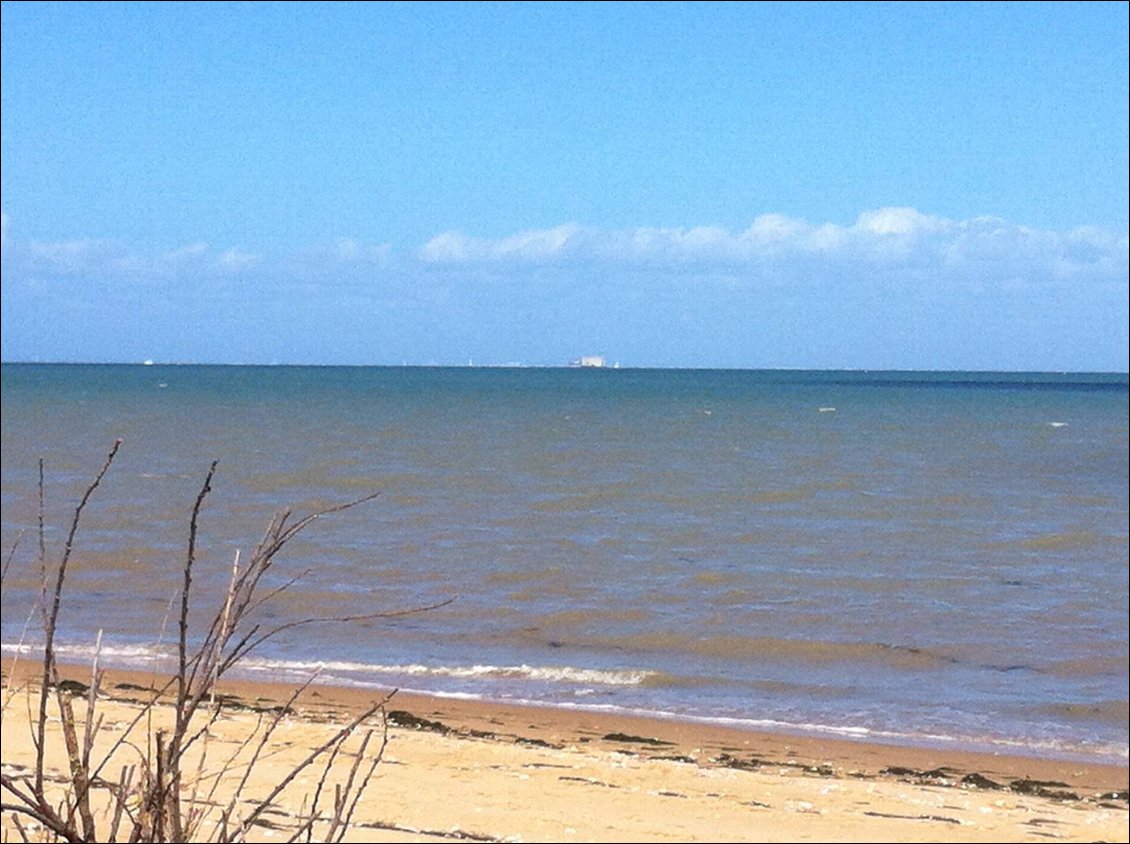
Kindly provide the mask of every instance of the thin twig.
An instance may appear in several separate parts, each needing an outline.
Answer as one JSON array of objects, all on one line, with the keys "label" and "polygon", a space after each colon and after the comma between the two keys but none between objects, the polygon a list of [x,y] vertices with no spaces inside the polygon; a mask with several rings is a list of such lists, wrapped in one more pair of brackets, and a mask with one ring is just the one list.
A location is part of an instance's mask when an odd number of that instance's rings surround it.
[{"label": "thin twig", "polygon": [[320,818],[320,812],[318,808],[321,801],[321,794],[329,777],[333,765],[341,749],[341,745],[339,744],[333,747],[320,775],[316,785],[312,799],[311,812],[311,822],[307,828],[307,839],[309,842],[313,829],[313,824],[315,820]]},{"label": "thin twig", "polygon": [[[265,747],[284,715],[290,710],[292,705],[313,681],[316,674],[296,689],[292,693],[284,704],[269,721],[249,761],[245,766],[243,775],[236,787],[229,805],[230,809],[234,813],[236,801],[246,785],[249,778]],[[241,823],[241,828],[245,829],[249,826],[251,821],[247,820]],[[253,817],[257,817],[259,811],[253,812]]]},{"label": "thin twig", "polygon": [[[386,709],[383,705],[380,710],[382,734],[380,746],[359,786],[355,791],[353,801],[349,807],[343,821],[339,838],[339,842],[343,839],[345,834],[352,822],[353,815],[373,777],[376,768],[382,760],[389,741],[388,730],[388,721]],[[385,705],[395,693],[395,690],[385,698]]]},{"label": "thin twig", "polygon": [[205,498],[211,490],[211,482],[219,462],[214,460],[211,464],[195,501],[191,514],[187,556],[183,571],[183,584],[181,596],[181,608],[179,620],[178,655],[177,734],[183,733],[182,714],[183,705],[187,697],[186,678],[186,654],[188,634],[188,619],[193,566],[195,559],[199,515]]},{"label": "thin twig", "polygon": [[258,817],[289,785],[297,776],[327,750],[348,738],[355,728],[373,715],[387,703],[387,697],[370,707],[356,717],[332,737],[315,748],[300,762],[290,770],[268,795],[241,824],[242,830],[248,828]]},{"label": "thin twig", "polygon": [[[2,789],[7,799],[0,810],[10,813],[19,836],[28,839],[21,817],[39,822],[51,840],[86,841],[98,839],[90,792],[95,784],[110,791],[108,840],[115,841],[125,824],[129,842],[183,841],[200,837],[204,821],[212,818],[219,841],[242,841],[273,801],[313,764],[322,769],[308,817],[302,818],[291,839],[310,838],[316,824],[327,820],[326,841],[341,841],[384,753],[389,734],[385,708],[391,694],[359,714],[286,771],[267,796],[243,818],[237,808],[255,767],[281,752],[270,745],[282,721],[318,673],[296,688],[271,718],[260,720],[229,755],[220,751],[219,770],[209,771],[212,729],[225,709],[215,696],[220,677],[266,641],[285,632],[316,623],[353,623],[415,614],[450,604],[453,598],[422,607],[347,616],[305,618],[266,629],[253,617],[264,606],[295,585],[308,571],[270,589],[261,588],[279,552],[312,522],[377,498],[379,492],[297,517],[289,509],[276,512],[245,567],[236,553],[223,602],[212,618],[199,645],[190,651],[189,623],[202,511],[219,463],[212,461],[192,507],[179,601],[176,675],[163,684],[154,682],[147,697],[106,752],[94,750],[105,724],[98,709],[103,680],[100,664],[101,631],[95,648],[81,737],[73,699],[61,688],[55,646],[64,586],[83,512],[113,463],[122,441],[118,439],[75,508],[57,567],[48,575],[46,539],[44,461],[38,461],[38,555],[41,595],[38,608],[45,630],[43,672],[38,697],[38,715],[32,711],[35,694],[30,690],[26,700],[36,758],[36,773],[26,781],[3,774]],[[70,773],[56,806],[45,787],[49,690],[54,690]],[[366,731],[355,751],[346,751],[357,728],[379,711],[381,715],[381,744],[373,755],[374,729]],[[136,764],[122,765],[115,784],[101,779],[101,771],[125,749],[138,755]],[[168,691],[173,690],[173,730],[160,729],[157,708]],[[227,806],[213,803],[220,785],[229,786],[236,771],[241,771]],[[327,819],[318,803],[328,783],[334,781],[332,815]],[[192,774],[181,775],[187,752],[197,747]],[[206,700],[211,702],[208,715],[200,725],[195,716]],[[14,544],[0,572],[4,580],[16,552]],[[346,756],[351,756],[343,781],[335,781]],[[174,592],[165,618],[173,612]],[[144,721],[144,740],[138,734]]]},{"label": "thin twig", "polygon": [[124,766],[119,776],[117,787],[114,791],[114,809],[107,838],[108,841],[116,841],[119,828],[124,810],[126,810],[130,786],[135,770],[135,766]]},{"label": "thin twig", "polygon": [[101,718],[97,721],[98,727],[94,726],[97,701],[102,678],[102,673],[99,668],[103,630],[100,629],[97,634],[95,650],[91,672],[91,681],[88,691],[87,710],[82,747],[82,765],[85,770],[90,770],[90,758],[95,736],[98,732],[101,722]]},{"label": "thin twig", "polygon": [[398,610],[384,611],[348,616],[332,616],[302,619],[286,623],[273,628],[247,644],[245,648],[233,650],[224,667],[224,671],[230,668],[232,664],[245,657],[252,651],[268,640],[288,630],[313,624],[344,623],[352,623],[382,619],[396,618],[435,610],[453,603],[457,597],[451,597],[442,601],[427,605]]},{"label": "thin twig", "polygon": [[[47,720],[47,702],[50,686],[58,681],[54,650],[54,640],[67,567],[82,513],[92,494],[99,485],[109,469],[123,441],[119,438],[111,449],[101,469],[86,490],[75,510],[57,573],[51,608],[45,620],[44,665],[37,726],[38,740],[36,767],[36,790],[41,793],[43,786],[43,776],[46,726]],[[41,459],[40,464],[40,553],[44,556],[43,523],[43,464]]]},{"label": "thin twig", "polygon": [[16,551],[25,531],[21,529],[18,533],[10,549],[7,557],[0,572],[0,586],[6,578],[6,577]]},{"label": "thin twig", "polygon": [[357,772],[373,734],[373,730],[368,730],[364,736],[358,749],[354,755],[354,760],[349,770],[345,783],[335,790],[334,811],[327,837],[327,841],[332,841],[336,838],[341,839],[335,833],[340,829],[343,835],[346,828],[347,805],[349,796],[353,790],[353,785]]}]

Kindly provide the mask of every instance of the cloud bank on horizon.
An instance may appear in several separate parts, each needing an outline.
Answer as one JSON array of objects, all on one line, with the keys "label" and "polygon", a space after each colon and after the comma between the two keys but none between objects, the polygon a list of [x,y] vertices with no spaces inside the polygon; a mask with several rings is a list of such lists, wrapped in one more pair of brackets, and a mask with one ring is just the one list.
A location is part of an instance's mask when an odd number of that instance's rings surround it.
[{"label": "cloud bank on horizon", "polygon": [[628,366],[654,366],[1125,371],[1127,367],[1128,233],[1095,226],[1059,231],[1034,228],[993,217],[951,220],[900,206],[863,211],[851,224],[807,221],[779,214],[762,214],[740,232],[714,226],[612,229],[569,223],[490,239],[448,230],[408,249],[345,238],[317,247],[269,253],[239,246],[216,247],[200,242],[157,253],[103,240],[44,241],[25,235],[3,215],[2,293],[5,329],[0,344],[3,360],[370,364],[561,364],[580,354],[599,354]]},{"label": "cloud bank on horizon", "polygon": [[496,262],[564,262],[589,259],[611,264],[652,262],[673,267],[687,264],[753,266],[770,259],[790,260],[806,255],[831,263],[838,261],[881,266],[908,262],[940,269],[984,261],[1008,261],[1016,268],[1041,266],[1056,276],[1084,272],[1126,253],[1126,238],[1099,227],[1079,227],[1064,233],[1037,230],[988,216],[958,222],[924,214],[913,208],[888,207],[862,213],[852,225],[814,224],[779,214],[762,214],[746,229],[735,233],[719,227],[702,226],[686,229],[642,227],[621,232],[587,228],[572,223],[545,230],[523,232],[500,239],[475,238],[448,231],[428,241],[418,252],[422,261],[435,264],[472,265]]}]

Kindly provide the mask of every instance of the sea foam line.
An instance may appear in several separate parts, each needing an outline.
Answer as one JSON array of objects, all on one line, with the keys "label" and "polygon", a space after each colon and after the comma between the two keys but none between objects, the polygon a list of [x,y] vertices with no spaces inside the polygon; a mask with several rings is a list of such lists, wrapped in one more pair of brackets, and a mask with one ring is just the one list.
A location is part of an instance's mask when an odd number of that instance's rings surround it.
[{"label": "sea foam line", "polygon": [[[1124,765],[1130,756],[1130,748],[1119,744],[1079,746],[1062,740],[997,736],[947,735],[923,732],[887,730],[859,726],[701,714],[607,704],[544,700],[461,691],[401,687],[401,691],[445,698],[505,703],[511,705],[599,712],[796,735],[821,735],[851,740],[892,743],[987,752],[1005,752],[1036,756],[1045,755],[1087,762],[1101,760]],[[568,666],[505,666],[483,665],[462,666],[392,665],[345,661],[308,661],[262,658],[250,658],[240,663],[238,673],[244,676],[270,674],[274,680],[315,678],[316,684],[369,687],[381,685],[375,677],[443,677],[455,679],[510,679],[611,686],[639,686],[664,674],[654,671],[585,669]],[[117,645],[101,648],[102,662],[127,667],[172,667],[176,661],[172,646]],[[0,642],[0,651],[9,655],[38,655],[43,649],[39,644]],[[58,653],[68,659],[93,658],[93,646],[59,645]]]},{"label": "sea foam line", "polygon": [[[292,660],[261,657],[248,657],[238,663],[239,672],[247,674],[309,675],[313,674],[332,675],[343,681],[375,676],[418,677],[434,677],[475,680],[529,680],[545,682],[611,686],[639,686],[652,679],[664,677],[661,672],[636,669],[597,669],[568,666],[493,665],[489,664],[461,665],[388,664],[335,660]],[[104,664],[110,661],[129,666],[158,666],[175,658],[174,646],[111,645],[100,648],[100,658]],[[57,654],[68,659],[92,659],[95,651],[91,646],[56,645]],[[0,650],[5,654],[36,655],[42,652],[42,645],[24,643],[1,643]]]},{"label": "sea foam line", "polygon": [[510,679],[617,686],[635,686],[643,684],[650,678],[659,676],[658,672],[631,669],[613,670],[581,668],[569,666],[532,666],[528,665],[502,666],[483,664],[464,666],[431,666],[417,663],[401,665],[342,661],[303,661],[254,658],[243,662],[240,667],[247,672],[274,672],[291,673],[328,672],[355,675],[385,675],[443,677],[458,679]]}]

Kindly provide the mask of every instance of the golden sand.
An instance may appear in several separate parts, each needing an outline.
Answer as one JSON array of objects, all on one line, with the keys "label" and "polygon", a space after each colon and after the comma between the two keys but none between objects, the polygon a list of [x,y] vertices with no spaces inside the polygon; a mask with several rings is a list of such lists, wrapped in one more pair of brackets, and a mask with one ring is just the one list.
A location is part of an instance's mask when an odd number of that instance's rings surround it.
[{"label": "golden sand", "polygon": [[[971,841],[1128,841],[1127,767],[787,736],[680,722],[553,708],[516,706],[397,693],[388,702],[389,725],[383,758],[354,816],[348,841],[419,841],[453,839],[496,841]],[[236,798],[241,812],[256,804],[299,759],[380,695],[368,690],[310,686],[281,720],[269,747]],[[229,707],[209,729],[205,761],[195,766],[213,804],[223,803],[243,772],[232,766],[213,790],[209,775],[290,695],[292,688],[269,683],[223,682],[219,690]],[[33,761],[28,700],[38,666],[6,662],[2,747],[4,774],[24,777]],[[97,710],[104,715],[99,747],[119,736],[156,678],[137,672],[108,671]],[[285,840],[318,780],[310,771],[295,780],[252,831],[251,840]],[[58,772],[66,765],[59,740],[47,761]],[[89,668],[63,668],[64,677],[88,683]],[[8,813],[4,814],[4,840],[17,840]],[[137,726],[134,745],[145,743],[144,725]],[[159,706],[158,720],[170,718],[171,707]],[[75,698],[80,719],[86,707]]]}]

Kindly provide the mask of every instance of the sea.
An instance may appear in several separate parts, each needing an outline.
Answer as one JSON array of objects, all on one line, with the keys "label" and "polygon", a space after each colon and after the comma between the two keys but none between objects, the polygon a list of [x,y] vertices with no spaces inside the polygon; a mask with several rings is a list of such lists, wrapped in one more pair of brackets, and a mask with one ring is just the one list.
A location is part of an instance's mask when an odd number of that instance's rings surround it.
[{"label": "sea", "polygon": [[102,664],[170,669],[192,511],[212,461],[219,462],[198,516],[191,616],[193,635],[222,607],[232,565],[250,555],[273,515],[287,509],[295,518],[377,493],[376,499],[314,519],[276,558],[254,618],[263,631],[304,619],[361,617],[291,626],[250,654],[235,670],[250,679],[316,682],[629,713],[798,734],[1127,764],[1128,739],[1128,379],[1126,374],[441,367],[345,367],[3,364],[2,369],[2,645],[7,656],[42,647],[38,474],[43,463],[43,540],[49,572],[64,553],[75,510],[118,438],[121,449],[80,514],[63,592],[57,641],[61,660],[89,662],[99,637]]}]

